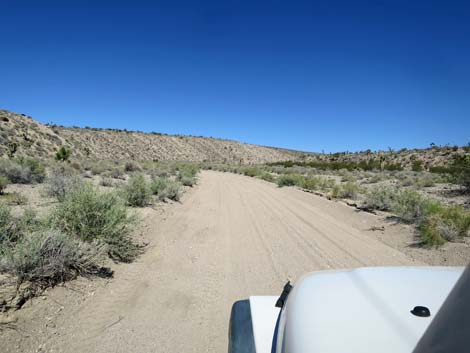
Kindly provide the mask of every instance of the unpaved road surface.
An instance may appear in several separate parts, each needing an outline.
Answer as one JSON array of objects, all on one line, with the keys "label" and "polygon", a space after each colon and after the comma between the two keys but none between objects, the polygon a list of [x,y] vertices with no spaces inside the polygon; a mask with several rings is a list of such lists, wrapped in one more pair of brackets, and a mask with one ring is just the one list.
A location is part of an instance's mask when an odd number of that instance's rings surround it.
[{"label": "unpaved road surface", "polygon": [[291,188],[280,188],[260,180],[241,176],[207,171],[201,174],[199,185],[163,220],[156,220],[152,227],[153,239],[145,254],[134,264],[120,266],[113,281],[99,290],[65,322],[60,335],[48,341],[46,351],[81,352],[226,352],[229,314],[232,302],[252,295],[277,295],[288,278],[295,281],[304,273],[315,270],[384,265],[422,265],[378,240],[365,230],[373,224],[371,216],[355,212],[351,207]]}]

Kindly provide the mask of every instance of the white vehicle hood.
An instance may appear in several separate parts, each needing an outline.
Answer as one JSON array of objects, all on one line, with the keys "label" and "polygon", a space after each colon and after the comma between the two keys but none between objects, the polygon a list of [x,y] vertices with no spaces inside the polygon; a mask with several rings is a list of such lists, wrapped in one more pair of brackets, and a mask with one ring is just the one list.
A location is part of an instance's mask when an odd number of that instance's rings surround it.
[{"label": "white vehicle hood", "polygon": [[[310,352],[322,353],[357,352],[385,352],[396,353],[412,351],[462,273],[464,268],[440,267],[389,267],[387,268],[367,268],[343,271],[312,273],[302,278],[295,286],[288,298],[280,325],[285,329],[279,332],[282,349],[278,347],[277,352],[301,353]],[[431,315],[427,317],[414,316],[411,312],[415,306],[424,306],[430,310]]]}]

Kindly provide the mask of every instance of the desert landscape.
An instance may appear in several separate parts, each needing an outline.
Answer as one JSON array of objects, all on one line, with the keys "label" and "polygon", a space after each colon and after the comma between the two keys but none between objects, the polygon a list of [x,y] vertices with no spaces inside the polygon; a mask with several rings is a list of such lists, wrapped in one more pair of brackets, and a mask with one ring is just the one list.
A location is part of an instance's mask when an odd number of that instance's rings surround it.
[{"label": "desert landscape", "polygon": [[470,258],[470,201],[469,196],[470,146],[439,146],[432,144],[429,148],[335,153],[313,153],[246,144],[222,139],[102,129],[46,125],[24,115],[2,110],[0,114],[0,339],[2,352],[218,352],[226,350],[231,303],[251,295],[278,295],[287,279],[294,282],[306,272],[372,266],[466,266]]}]

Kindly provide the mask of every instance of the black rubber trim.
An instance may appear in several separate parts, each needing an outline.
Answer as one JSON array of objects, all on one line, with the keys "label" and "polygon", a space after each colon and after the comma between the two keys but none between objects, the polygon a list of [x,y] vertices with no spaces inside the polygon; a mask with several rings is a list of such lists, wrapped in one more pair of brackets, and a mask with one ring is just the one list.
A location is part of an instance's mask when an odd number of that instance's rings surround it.
[{"label": "black rubber trim", "polygon": [[240,300],[233,304],[231,312],[229,328],[229,336],[228,353],[256,353],[254,338],[250,304],[249,300]]}]

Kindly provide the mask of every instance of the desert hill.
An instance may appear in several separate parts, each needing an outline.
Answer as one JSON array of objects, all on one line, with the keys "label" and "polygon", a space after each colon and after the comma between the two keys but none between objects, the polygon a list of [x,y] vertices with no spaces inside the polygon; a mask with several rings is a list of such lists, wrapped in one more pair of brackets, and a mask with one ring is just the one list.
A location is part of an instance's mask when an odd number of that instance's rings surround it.
[{"label": "desert hill", "polygon": [[43,124],[23,114],[17,114],[4,110],[0,110],[0,155],[7,155],[9,146],[17,145],[17,154],[39,157],[48,157],[53,155],[61,145],[72,149],[74,157],[88,157],[94,160],[127,159],[171,161],[216,162],[248,164],[254,164],[287,160],[297,160],[303,153],[295,151],[242,143],[234,141],[214,138],[170,135],[155,133],[147,133],[122,130],[68,127]]},{"label": "desert hill", "polygon": [[26,115],[0,110],[0,156],[6,156],[11,148],[16,148],[17,155],[28,155],[41,158],[47,158],[53,156],[60,146],[65,146],[72,149],[74,158],[89,158],[93,160],[146,160],[208,162],[238,164],[252,164],[273,163],[285,161],[295,161],[329,163],[333,162],[346,163],[356,163],[374,161],[390,166],[399,166],[410,170],[417,160],[424,169],[444,165],[457,153],[469,153],[470,146],[433,146],[423,149],[409,149],[382,151],[343,152],[330,154],[303,152],[279,148],[262,146],[215,138],[148,133],[124,130],[70,127],[43,124]]}]

